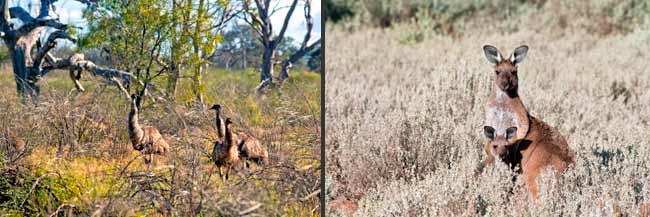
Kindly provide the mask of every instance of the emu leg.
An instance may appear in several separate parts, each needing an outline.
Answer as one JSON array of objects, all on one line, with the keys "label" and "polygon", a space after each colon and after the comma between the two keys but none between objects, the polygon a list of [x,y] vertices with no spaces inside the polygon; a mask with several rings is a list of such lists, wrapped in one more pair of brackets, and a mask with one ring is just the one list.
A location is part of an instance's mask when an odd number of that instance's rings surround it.
[{"label": "emu leg", "polygon": [[231,170],[229,165],[226,169],[227,169],[226,172],[225,176],[225,180],[228,180],[229,178],[229,174]]},{"label": "emu leg", "polygon": [[218,166],[219,168],[219,176],[223,183],[224,182],[225,182],[223,171],[223,167],[222,166]]}]

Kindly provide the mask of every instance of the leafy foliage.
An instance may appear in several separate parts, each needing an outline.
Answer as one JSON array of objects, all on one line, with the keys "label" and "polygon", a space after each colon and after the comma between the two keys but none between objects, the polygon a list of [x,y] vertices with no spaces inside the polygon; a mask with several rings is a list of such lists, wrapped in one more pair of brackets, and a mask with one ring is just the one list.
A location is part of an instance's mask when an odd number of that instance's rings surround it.
[{"label": "leafy foliage", "polygon": [[109,9],[105,11],[98,11],[87,9],[84,14],[84,18],[88,19],[89,33],[83,36],[81,40],[80,47],[85,50],[93,48],[99,48],[104,51],[115,67],[134,72],[147,69],[151,71],[153,61],[162,53],[161,43],[169,37],[170,31],[169,27],[173,18],[169,11],[169,4],[163,1],[146,0],[144,1],[102,1],[99,3]]}]

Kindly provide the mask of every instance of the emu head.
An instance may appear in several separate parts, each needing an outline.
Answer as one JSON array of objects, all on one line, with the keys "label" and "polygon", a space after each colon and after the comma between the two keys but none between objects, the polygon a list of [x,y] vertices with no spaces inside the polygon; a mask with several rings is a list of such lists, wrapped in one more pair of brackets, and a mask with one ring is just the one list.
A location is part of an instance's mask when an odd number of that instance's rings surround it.
[{"label": "emu head", "polygon": [[512,146],[516,143],[513,139],[517,131],[517,127],[512,127],[508,128],[504,131],[498,132],[498,130],[490,126],[484,126],[484,134],[489,140],[491,152],[494,156],[500,158],[504,158],[508,153]]},{"label": "emu head", "polygon": [[130,97],[132,106],[133,105],[137,105],[137,104],[139,100],[138,98],[140,97],[136,94],[133,94]]},{"label": "emu head", "polygon": [[218,113],[220,113],[221,109],[221,105],[219,104],[215,104],[211,107],[209,108],[213,110],[214,110]]},{"label": "emu head", "polygon": [[482,47],[487,60],[495,65],[495,73],[496,79],[494,80],[498,87],[503,91],[509,92],[516,91],[518,87],[517,65],[523,61],[526,56],[528,51],[528,45],[523,45],[515,49],[508,59],[503,57],[497,48],[491,45],[486,45]]}]

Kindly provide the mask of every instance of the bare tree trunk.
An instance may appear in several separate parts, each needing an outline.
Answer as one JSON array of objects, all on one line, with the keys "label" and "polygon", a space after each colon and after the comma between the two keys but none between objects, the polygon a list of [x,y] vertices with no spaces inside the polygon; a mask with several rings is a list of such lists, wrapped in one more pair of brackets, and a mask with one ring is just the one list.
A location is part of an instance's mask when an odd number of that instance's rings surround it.
[{"label": "bare tree trunk", "polygon": [[265,48],[264,52],[263,53],[263,60],[261,77],[260,81],[262,82],[266,81],[268,82],[272,82],[272,77],[274,73],[273,70],[274,63],[273,60],[275,53],[275,49],[273,48]]},{"label": "bare tree trunk", "polygon": [[171,65],[169,73],[167,87],[167,91],[169,95],[171,98],[175,98],[177,90],[177,84],[180,76],[178,64],[176,62],[172,62]]},{"label": "bare tree trunk", "polygon": [[306,0],[304,8],[304,13],[306,24],[307,30],[304,37],[302,42],[300,48],[285,61],[282,64],[281,73],[278,79],[281,88],[285,80],[289,78],[289,71],[294,63],[296,62],[309,52],[315,48],[320,44],[320,39],[308,46],[308,43],[311,37],[312,30],[313,26],[313,20],[311,16],[311,0]]},{"label": "bare tree trunk", "polygon": [[[274,60],[277,47],[282,43],[293,12],[298,4],[298,0],[293,0],[283,21],[283,23],[277,36],[273,30],[273,25],[270,20],[271,12],[275,10],[269,1],[256,1],[254,2],[256,11],[252,9],[250,1],[244,1],[243,8],[248,15],[249,19],[243,19],[256,33],[264,46],[264,51],[262,57],[262,66],[260,84],[256,87],[257,93],[263,93],[266,88],[274,84],[273,78],[275,61]],[[305,0],[305,17],[307,25],[307,32],[301,48],[302,51],[307,47],[306,44],[309,40],[311,35],[311,30],[313,23],[311,16],[311,0]],[[288,61],[283,64],[283,74],[279,79],[281,82],[288,77],[288,70],[294,62],[305,54],[300,55],[296,55]]]},{"label": "bare tree trunk", "polygon": [[33,32],[20,39],[20,41],[12,45],[7,44],[10,48],[9,50],[12,57],[13,71],[15,76],[17,89],[18,94],[25,104],[27,99],[31,99],[33,102],[37,102],[40,94],[40,86],[38,86],[39,70],[32,67],[28,67],[28,64],[32,64],[30,53],[32,46],[28,44],[30,39],[26,39],[29,37],[38,37],[38,36],[42,30],[36,29]]},{"label": "bare tree trunk", "polygon": [[231,57],[226,57],[225,64],[226,71],[230,71],[230,61]]},{"label": "bare tree trunk", "polygon": [[197,64],[196,68],[195,69],[195,73],[193,77],[193,92],[195,96],[197,101],[201,104],[205,103],[204,102],[204,99],[202,94],[203,90],[202,81],[203,67],[204,69],[203,64]]},{"label": "bare tree trunk", "polygon": [[243,40],[240,40],[240,48],[242,51],[242,70],[244,70],[244,72],[247,68],[247,52],[246,54],[247,48],[244,43],[243,37],[244,37],[243,33],[240,28],[240,38]]},{"label": "bare tree trunk", "polygon": [[[195,64],[192,89],[197,101],[198,101],[202,106],[204,101],[203,98],[202,91],[203,93],[202,80],[203,68],[204,64],[202,63],[198,63],[196,64]],[[201,50],[196,41],[194,44],[194,52],[196,52],[192,55],[196,55],[198,61],[199,60],[200,60],[202,53],[201,55]]]},{"label": "bare tree trunk", "polygon": [[[180,75],[179,63],[178,62],[180,58],[178,57],[179,53],[179,46],[180,44],[177,32],[177,27],[179,26],[179,22],[175,19],[174,19],[171,31],[171,38],[172,42],[171,53],[171,58],[168,80],[167,87],[167,91],[169,95],[174,100],[176,95],[177,89],[177,85]],[[173,13],[177,13],[177,4],[176,0],[172,1],[172,9]]]},{"label": "bare tree trunk", "polygon": [[28,79],[28,74],[29,74],[25,65],[24,51],[21,48],[15,49],[14,48],[15,45],[8,45],[9,49],[12,60],[13,70],[16,83],[17,93],[23,101],[24,104],[27,98],[31,98],[30,90],[32,89],[27,81]]}]

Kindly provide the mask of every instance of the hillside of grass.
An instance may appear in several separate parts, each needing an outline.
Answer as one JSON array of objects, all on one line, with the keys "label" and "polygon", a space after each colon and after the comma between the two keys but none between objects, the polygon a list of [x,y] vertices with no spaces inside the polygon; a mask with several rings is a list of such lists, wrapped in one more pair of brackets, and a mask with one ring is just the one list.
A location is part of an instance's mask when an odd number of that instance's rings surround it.
[{"label": "hillside of grass", "polygon": [[[145,99],[140,117],[141,124],[155,126],[171,146],[171,151],[165,156],[156,156],[151,175],[147,174],[143,156],[132,148],[127,131],[128,100],[115,86],[103,84],[102,79],[85,74],[81,81],[87,91],[77,92],[65,71],[52,72],[41,80],[41,99],[38,105],[22,105],[17,96],[11,68],[0,69],[0,102],[0,124],[2,128],[0,143],[0,214],[11,216],[31,215],[78,216],[151,216],[160,215],[183,216],[193,215],[210,216],[235,216],[239,215],[260,216],[318,216],[318,197],[312,195],[319,189],[320,139],[320,74],[296,71],[281,90],[275,89],[264,95],[257,95],[253,90],[259,82],[259,74],[253,71],[233,72],[211,68],[204,74],[205,94],[205,107],[193,102],[189,78],[181,80],[176,101],[172,102],[154,89],[151,97]],[[222,182],[209,156],[216,133],[214,123],[214,111],[206,109],[216,102],[222,105],[222,113],[233,120],[236,131],[245,132],[258,138],[269,152],[270,164],[232,172],[227,182]],[[26,150],[18,154],[8,143],[9,131],[14,131],[25,140]],[[163,87],[164,76],[153,81],[154,86]]]}]

